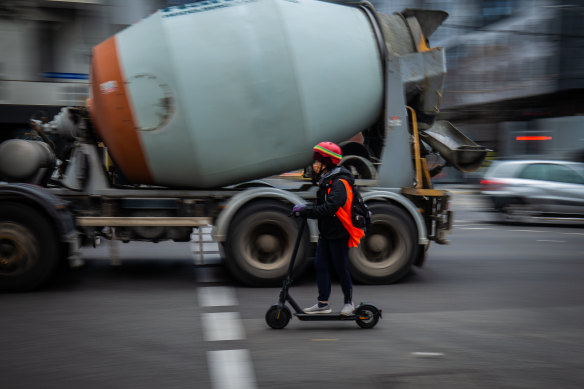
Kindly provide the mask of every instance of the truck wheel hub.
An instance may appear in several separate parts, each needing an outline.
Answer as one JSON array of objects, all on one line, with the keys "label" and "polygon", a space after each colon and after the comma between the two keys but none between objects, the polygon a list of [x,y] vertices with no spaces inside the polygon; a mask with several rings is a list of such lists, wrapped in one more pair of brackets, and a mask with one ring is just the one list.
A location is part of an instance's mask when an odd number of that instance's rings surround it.
[{"label": "truck wheel hub", "polygon": [[17,224],[11,223],[0,223],[0,275],[16,276],[23,273],[32,267],[38,258],[38,244],[36,239],[29,230]]},{"label": "truck wheel hub", "polygon": [[1,239],[3,240],[0,240],[0,264],[3,266],[9,265],[14,259],[15,253],[15,249],[14,244],[10,241],[5,239]]},{"label": "truck wheel hub", "polygon": [[376,234],[372,236],[367,240],[367,246],[369,250],[375,253],[381,253],[387,250],[388,248],[388,240],[382,235],[380,234]]},{"label": "truck wheel hub", "polygon": [[262,234],[256,239],[256,244],[259,250],[265,253],[272,253],[278,251],[279,245],[277,238],[272,235],[268,234]]}]

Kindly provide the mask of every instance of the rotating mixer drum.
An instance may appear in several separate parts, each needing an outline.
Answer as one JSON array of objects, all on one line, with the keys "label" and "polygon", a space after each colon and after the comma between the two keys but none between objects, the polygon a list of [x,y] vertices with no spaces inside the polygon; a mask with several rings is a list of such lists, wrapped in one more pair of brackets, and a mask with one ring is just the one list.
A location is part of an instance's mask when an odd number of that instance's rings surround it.
[{"label": "rotating mixer drum", "polygon": [[382,108],[383,90],[382,60],[371,23],[363,10],[355,7],[316,1],[256,0],[223,0],[163,9],[102,43],[94,48],[92,68],[92,94],[89,104],[92,117],[113,158],[129,180],[137,183],[199,188],[219,187],[298,168],[309,162],[312,145],[324,139],[339,142],[349,138],[378,119]]}]

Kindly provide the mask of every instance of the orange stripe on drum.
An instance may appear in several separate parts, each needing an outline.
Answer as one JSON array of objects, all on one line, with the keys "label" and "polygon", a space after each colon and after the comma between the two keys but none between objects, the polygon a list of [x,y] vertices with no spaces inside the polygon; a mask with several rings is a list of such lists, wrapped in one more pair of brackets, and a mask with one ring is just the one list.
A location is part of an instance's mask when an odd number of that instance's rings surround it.
[{"label": "orange stripe on drum", "polygon": [[153,183],[153,178],[145,157],[141,141],[138,135],[136,123],[132,114],[130,97],[126,89],[118,55],[116,39],[112,37],[93,48],[93,54],[91,78],[92,97],[89,107],[90,112],[98,132],[108,147],[108,151],[127,179],[134,183],[147,184]]}]

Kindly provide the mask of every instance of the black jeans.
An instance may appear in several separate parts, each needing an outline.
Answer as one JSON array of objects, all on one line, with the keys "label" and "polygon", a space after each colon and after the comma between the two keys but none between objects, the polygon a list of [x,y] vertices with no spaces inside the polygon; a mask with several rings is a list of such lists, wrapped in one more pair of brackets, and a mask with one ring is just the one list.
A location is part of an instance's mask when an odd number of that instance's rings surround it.
[{"label": "black jeans", "polygon": [[348,264],[348,238],[335,240],[325,239],[321,237],[318,242],[315,259],[314,261],[315,265],[318,290],[318,301],[328,301],[331,293],[331,286],[330,269],[331,263],[334,268],[338,276],[344,296],[344,304],[352,303],[352,282],[349,271]]}]

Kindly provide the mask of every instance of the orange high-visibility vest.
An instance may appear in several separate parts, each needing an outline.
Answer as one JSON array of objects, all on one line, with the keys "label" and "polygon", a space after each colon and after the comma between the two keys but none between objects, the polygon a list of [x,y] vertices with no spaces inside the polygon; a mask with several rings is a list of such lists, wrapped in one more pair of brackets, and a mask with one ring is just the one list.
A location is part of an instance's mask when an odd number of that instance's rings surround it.
[{"label": "orange high-visibility vest", "polygon": [[[351,218],[351,210],[353,198],[353,191],[351,186],[346,179],[340,179],[345,186],[347,197],[345,204],[339,208],[335,214],[349,234],[349,238],[348,247],[357,247],[359,244],[361,239],[365,234],[363,230],[354,226],[353,226]],[[330,186],[327,193],[330,193],[331,188]]]}]

